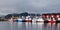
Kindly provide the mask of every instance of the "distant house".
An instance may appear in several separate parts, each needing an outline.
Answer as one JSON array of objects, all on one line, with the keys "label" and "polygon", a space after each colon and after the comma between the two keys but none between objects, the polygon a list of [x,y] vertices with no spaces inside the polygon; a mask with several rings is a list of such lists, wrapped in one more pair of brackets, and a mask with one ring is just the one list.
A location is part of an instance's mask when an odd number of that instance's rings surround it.
[{"label": "distant house", "polygon": [[44,19],[48,19],[51,18],[52,20],[52,18],[56,19],[60,18],[60,13],[44,13],[46,14],[42,14],[42,18]]}]

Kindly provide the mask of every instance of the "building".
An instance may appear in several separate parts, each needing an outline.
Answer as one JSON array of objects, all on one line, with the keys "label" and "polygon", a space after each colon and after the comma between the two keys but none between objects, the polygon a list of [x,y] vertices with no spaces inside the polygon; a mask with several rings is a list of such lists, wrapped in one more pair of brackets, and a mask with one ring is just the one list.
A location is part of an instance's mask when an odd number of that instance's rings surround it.
[{"label": "building", "polygon": [[45,20],[49,20],[49,19],[53,20],[57,20],[60,21],[60,13],[44,13],[43,15],[42,13],[42,18]]}]

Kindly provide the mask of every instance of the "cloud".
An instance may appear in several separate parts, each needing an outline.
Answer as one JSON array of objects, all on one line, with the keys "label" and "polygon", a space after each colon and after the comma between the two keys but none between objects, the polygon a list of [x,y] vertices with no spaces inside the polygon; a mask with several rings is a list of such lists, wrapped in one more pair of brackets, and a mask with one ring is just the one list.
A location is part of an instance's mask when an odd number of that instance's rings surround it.
[{"label": "cloud", "polygon": [[60,10],[60,0],[0,0],[0,14],[5,15],[5,14],[14,13],[29,12],[30,13],[42,13],[46,12],[47,13],[51,12],[51,13],[55,12],[59,12]]}]

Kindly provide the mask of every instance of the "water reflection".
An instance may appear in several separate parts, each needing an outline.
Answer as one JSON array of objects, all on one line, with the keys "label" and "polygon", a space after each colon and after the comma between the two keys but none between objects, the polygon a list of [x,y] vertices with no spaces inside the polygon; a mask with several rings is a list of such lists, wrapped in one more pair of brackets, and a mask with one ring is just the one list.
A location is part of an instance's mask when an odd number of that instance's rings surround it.
[{"label": "water reflection", "polygon": [[54,23],[53,24],[47,23],[32,23],[28,22],[30,23],[24,22],[0,22],[0,30],[60,30],[60,23],[55,24],[57,23]]},{"label": "water reflection", "polygon": [[60,23],[58,23],[57,28],[57,30],[60,30]]}]

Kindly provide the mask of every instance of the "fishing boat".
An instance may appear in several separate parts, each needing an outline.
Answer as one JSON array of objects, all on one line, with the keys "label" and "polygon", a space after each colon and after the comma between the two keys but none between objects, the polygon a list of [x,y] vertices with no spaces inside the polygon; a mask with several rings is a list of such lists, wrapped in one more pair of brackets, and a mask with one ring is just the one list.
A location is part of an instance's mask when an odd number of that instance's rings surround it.
[{"label": "fishing boat", "polygon": [[38,22],[43,22],[45,21],[41,18],[39,18],[35,21]]}]

